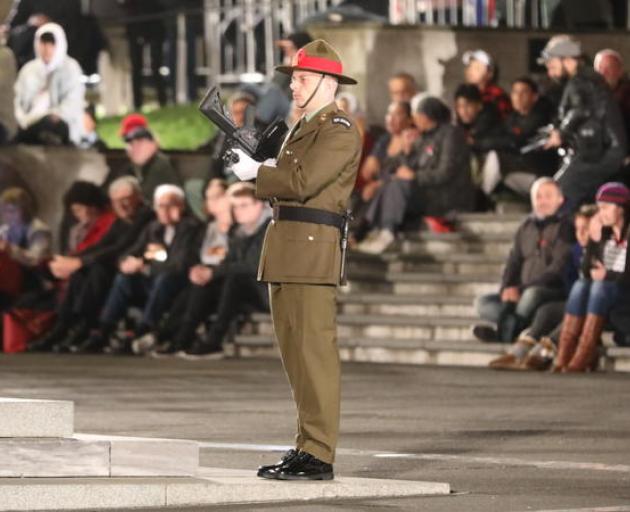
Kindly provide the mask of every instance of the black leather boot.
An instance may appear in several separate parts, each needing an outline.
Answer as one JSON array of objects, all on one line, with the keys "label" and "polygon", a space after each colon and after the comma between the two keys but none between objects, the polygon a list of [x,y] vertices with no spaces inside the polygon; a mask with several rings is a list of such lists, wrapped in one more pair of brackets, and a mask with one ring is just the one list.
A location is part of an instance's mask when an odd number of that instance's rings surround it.
[{"label": "black leather boot", "polygon": [[259,467],[257,472],[257,476],[262,478],[273,479],[277,479],[277,473],[284,465],[288,463],[300,454],[297,449],[291,449],[287,451],[277,463],[269,465],[264,465]]},{"label": "black leather boot", "polygon": [[334,476],[332,464],[326,463],[318,459],[309,453],[301,451],[299,454],[278,470],[276,479],[281,480],[332,480]]}]

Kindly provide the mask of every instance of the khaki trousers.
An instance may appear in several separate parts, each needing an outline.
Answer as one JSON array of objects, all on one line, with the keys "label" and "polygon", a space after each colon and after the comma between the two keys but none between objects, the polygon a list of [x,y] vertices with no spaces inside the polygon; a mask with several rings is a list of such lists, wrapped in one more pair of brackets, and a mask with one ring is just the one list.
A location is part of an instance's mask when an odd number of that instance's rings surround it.
[{"label": "khaki trousers", "polygon": [[269,284],[270,302],[274,326],[285,371],[289,381],[297,408],[297,425],[296,448],[304,451],[327,463],[334,461],[339,429],[340,407],[340,365],[336,329],[336,287],[327,285],[283,284]]}]

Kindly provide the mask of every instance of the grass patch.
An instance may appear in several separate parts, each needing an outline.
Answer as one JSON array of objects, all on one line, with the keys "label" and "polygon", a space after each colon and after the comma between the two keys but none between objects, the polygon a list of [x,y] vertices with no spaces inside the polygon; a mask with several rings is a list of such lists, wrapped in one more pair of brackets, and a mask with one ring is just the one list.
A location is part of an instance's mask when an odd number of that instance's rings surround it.
[{"label": "grass patch", "polygon": [[[199,112],[196,105],[178,105],[170,106],[144,113],[148,119],[150,128],[159,141],[162,148],[168,150],[194,150],[206,143],[213,138],[216,132],[216,127]],[[124,143],[119,135],[120,122],[124,116],[113,116],[99,120],[97,129],[100,136],[110,148],[124,148]]]}]

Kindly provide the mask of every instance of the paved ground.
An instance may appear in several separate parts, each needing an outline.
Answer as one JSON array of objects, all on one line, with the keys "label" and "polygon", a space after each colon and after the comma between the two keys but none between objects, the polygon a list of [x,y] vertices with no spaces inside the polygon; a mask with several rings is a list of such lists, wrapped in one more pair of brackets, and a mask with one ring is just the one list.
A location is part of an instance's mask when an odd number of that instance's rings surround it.
[{"label": "paved ground", "polygon": [[[342,437],[336,473],[351,476],[450,482],[453,496],[362,502],[341,502],[252,507],[248,505],[217,508],[228,510],[290,510],[299,512],[330,511],[390,511],[458,512],[580,510],[615,512],[630,511],[630,374],[567,375],[499,373],[481,369],[468,369],[352,364],[344,366]],[[22,355],[0,357],[0,396],[75,400],[76,404],[76,428],[78,432],[193,439],[203,441],[202,465],[254,469],[259,463],[276,460],[275,445],[286,445],[292,437],[293,413],[289,392],[278,360],[233,360],[198,363],[175,360],[157,360],[125,358]]]}]

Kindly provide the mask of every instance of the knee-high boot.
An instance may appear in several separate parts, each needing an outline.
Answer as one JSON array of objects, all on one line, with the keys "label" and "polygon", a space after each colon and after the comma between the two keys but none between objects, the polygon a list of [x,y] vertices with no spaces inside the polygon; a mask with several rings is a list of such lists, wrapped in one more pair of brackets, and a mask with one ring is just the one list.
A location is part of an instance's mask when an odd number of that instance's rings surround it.
[{"label": "knee-high boot", "polygon": [[606,322],[606,318],[602,316],[593,314],[587,314],[577,348],[566,369],[571,372],[582,372],[592,367],[596,360],[599,341]]},{"label": "knee-high boot", "polygon": [[564,371],[567,367],[573,356],[584,324],[584,317],[569,314],[565,314],[563,319],[561,331],[558,344],[558,352],[554,363],[553,372]]}]

